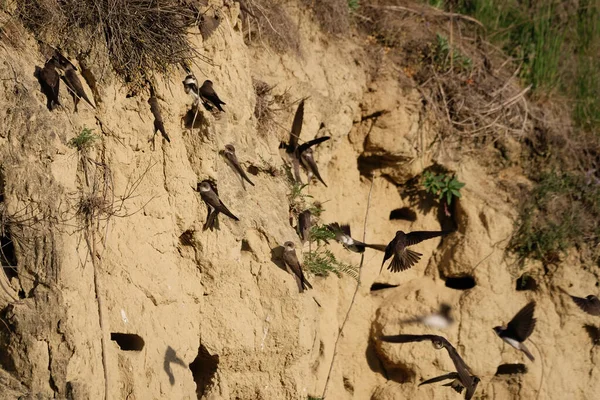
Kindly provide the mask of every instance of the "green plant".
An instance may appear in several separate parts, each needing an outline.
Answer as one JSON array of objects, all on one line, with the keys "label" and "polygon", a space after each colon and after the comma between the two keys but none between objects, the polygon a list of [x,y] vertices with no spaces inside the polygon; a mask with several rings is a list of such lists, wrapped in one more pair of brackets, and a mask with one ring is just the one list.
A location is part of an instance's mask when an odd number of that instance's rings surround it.
[{"label": "green plant", "polygon": [[452,65],[464,71],[469,71],[472,67],[472,59],[464,55],[457,49],[452,47],[445,36],[438,34],[436,36],[436,40],[433,51],[433,60],[439,71],[444,72],[448,71]]},{"label": "green plant", "polygon": [[465,183],[459,182],[455,177],[444,173],[436,174],[430,171],[425,171],[423,175],[423,185],[426,191],[438,197],[438,201],[444,200],[447,205],[450,205],[454,197],[459,198],[461,197],[460,189],[465,186]]},{"label": "green plant", "polygon": [[304,258],[304,266],[313,274],[321,276],[327,276],[331,271],[339,277],[340,277],[342,272],[358,280],[358,267],[338,261],[330,250],[319,247],[315,250],[307,253]]},{"label": "green plant", "polygon": [[356,11],[360,6],[359,0],[347,0],[349,10],[352,11]]},{"label": "green plant", "polygon": [[335,240],[335,233],[330,230],[327,226],[323,225],[313,225],[310,230],[310,241],[315,241],[319,247],[322,242],[328,243],[329,240]]},{"label": "green plant", "polygon": [[79,135],[71,139],[68,143],[68,145],[75,148],[80,151],[84,151],[92,147],[95,141],[99,138],[98,135],[93,134],[91,129],[84,127]]}]

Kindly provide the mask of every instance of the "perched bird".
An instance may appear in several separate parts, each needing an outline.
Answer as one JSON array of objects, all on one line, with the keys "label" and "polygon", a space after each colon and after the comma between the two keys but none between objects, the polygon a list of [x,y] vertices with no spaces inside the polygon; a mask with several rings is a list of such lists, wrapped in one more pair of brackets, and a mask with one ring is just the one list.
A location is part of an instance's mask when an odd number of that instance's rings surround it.
[{"label": "perched bird", "polygon": [[401,343],[418,342],[428,340],[438,349],[445,348],[456,369],[456,372],[437,377],[421,383],[422,384],[437,382],[446,379],[454,379],[448,386],[461,393],[464,387],[466,389],[465,400],[470,400],[473,396],[480,381],[479,377],[472,374],[470,369],[455,349],[448,340],[441,336],[435,335],[401,335],[382,336],[379,340],[392,343]]},{"label": "perched bird", "polygon": [[304,165],[312,163],[316,172],[315,175],[324,183],[320,176],[312,155],[312,151],[305,161],[304,159],[303,161],[302,154],[313,146],[330,139],[330,137],[326,136],[314,139],[299,146],[298,143],[302,128],[304,111],[304,100],[301,100],[295,114],[288,143],[281,142],[279,148],[284,149],[286,153],[291,160],[295,179],[298,183],[302,184],[299,167],[301,163],[310,172],[315,172]]},{"label": "perched bird", "polygon": [[440,329],[445,329],[452,325],[454,321],[450,314],[451,306],[445,303],[442,303],[438,312],[432,314],[421,316],[411,319],[400,321],[403,323],[421,323],[426,326],[431,328]]},{"label": "perched bird", "polygon": [[51,111],[57,106],[61,106],[59,99],[60,77],[59,73],[55,69],[61,66],[56,59],[53,57],[47,60],[43,68],[37,67],[34,74],[41,86],[41,89],[47,99],[47,108]]},{"label": "perched bird", "polygon": [[217,222],[218,213],[222,213],[239,222],[239,218],[229,211],[219,198],[217,188],[209,180],[205,180],[199,183],[196,190],[200,193],[202,200],[207,204],[208,210],[207,220],[203,227],[203,231],[209,228],[212,230]]},{"label": "perched bird", "polygon": [[201,99],[207,108],[212,109],[211,104],[215,106],[219,111],[224,112],[221,106],[227,104],[221,100],[216,93],[213,88],[213,83],[209,80],[205,80],[199,90],[199,94]]},{"label": "perched bird", "polygon": [[90,100],[85,92],[82,84],[77,74],[76,69],[72,63],[68,61],[61,63],[61,67],[64,71],[63,79],[70,90],[74,103],[74,111],[77,112],[77,106],[80,99],[84,99],[92,108],[96,108]]},{"label": "perched bird", "polygon": [[303,243],[310,239],[310,230],[312,225],[311,218],[311,214],[310,210],[305,210],[298,215],[298,222],[297,226],[298,232]]},{"label": "perched bird", "polygon": [[419,231],[411,232],[407,234],[402,231],[397,231],[395,237],[386,247],[384,257],[380,271],[380,274],[386,261],[393,256],[393,259],[387,269],[393,272],[400,272],[408,269],[418,262],[422,254],[406,248],[419,243],[425,240],[445,235],[453,231]]},{"label": "perched bird", "polygon": [[194,75],[190,73],[186,77],[182,82],[183,83],[185,92],[193,98],[194,102],[194,106],[198,106],[197,105],[200,100],[200,97],[198,88],[198,84],[197,80]]},{"label": "perched bird", "polygon": [[507,327],[497,326],[493,328],[497,335],[504,341],[513,347],[523,352],[531,361],[535,360],[533,356],[523,342],[529,337],[535,328],[536,320],[533,316],[536,304],[535,301],[531,301],[519,311],[507,325]]},{"label": "perched bird", "polygon": [[165,140],[170,143],[170,139],[166,132],[162,118],[160,108],[152,85],[150,85],[150,97],[148,101],[152,113],[154,117],[154,135],[156,135],[157,131],[160,131]]},{"label": "perched bird", "polygon": [[237,171],[242,178],[253,186],[255,186],[253,182],[249,178],[246,173],[242,168],[238,160],[236,155],[234,146],[231,144],[227,144],[224,149],[223,154],[227,161],[229,162],[233,169]]},{"label": "perched bird", "polygon": [[287,240],[284,244],[283,260],[289,273],[291,273],[294,277],[298,286],[299,292],[302,293],[306,289],[312,289],[312,285],[307,281],[305,277],[301,266],[297,258],[295,250],[295,246],[293,242]]},{"label": "perched bird", "polygon": [[312,148],[307,148],[306,150],[300,153],[300,159],[303,166],[308,172],[308,182],[312,181],[311,180],[313,175],[321,182],[327,187],[327,185],[324,181],[320,175],[319,171],[313,156],[313,152]]},{"label": "perched bird", "polygon": [[337,223],[333,223],[326,226],[328,229],[335,234],[335,240],[342,244],[345,248],[353,252],[359,253],[363,253],[367,247],[375,249],[381,251],[385,251],[387,245],[377,245],[367,244],[354,239],[351,236],[350,226],[346,224],[341,225]]},{"label": "perched bird", "polygon": [[589,295],[584,298],[574,296],[570,296],[575,303],[580,309],[589,314],[595,316],[600,316],[600,300],[595,295]]}]

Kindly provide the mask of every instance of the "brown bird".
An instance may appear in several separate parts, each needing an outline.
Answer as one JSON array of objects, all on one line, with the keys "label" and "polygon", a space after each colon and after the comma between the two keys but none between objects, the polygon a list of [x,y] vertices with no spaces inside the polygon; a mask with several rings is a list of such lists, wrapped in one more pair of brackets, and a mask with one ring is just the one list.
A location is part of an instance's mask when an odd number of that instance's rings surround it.
[{"label": "brown bird", "polygon": [[63,79],[70,90],[71,96],[73,97],[74,105],[74,111],[77,112],[78,103],[80,99],[84,99],[91,107],[95,109],[95,107],[88,97],[84,90],[83,86],[76,72],[74,65],[65,58],[61,65],[64,72]]},{"label": "brown bird", "polygon": [[36,67],[34,75],[38,80],[41,86],[41,89],[47,99],[47,108],[51,111],[57,106],[61,106],[59,99],[60,77],[59,73],[55,69],[61,66],[56,59],[53,57],[46,61],[44,68]]},{"label": "brown bird", "polygon": [[308,148],[302,152],[299,151],[300,157],[303,167],[307,170],[308,174],[308,182],[312,181],[311,180],[313,175],[327,187],[327,185],[322,178],[319,173],[318,168],[313,156],[313,152],[312,148]]},{"label": "brown bird", "polygon": [[311,218],[311,214],[310,210],[305,210],[298,215],[298,222],[297,229],[301,239],[302,243],[306,242],[310,237],[310,230],[312,225]]},{"label": "brown bird", "polygon": [[519,311],[507,325],[506,328],[499,326],[493,328],[497,335],[505,342],[524,353],[531,361],[535,360],[533,356],[523,342],[530,336],[534,329],[536,324],[536,319],[533,317],[536,303],[535,301],[531,301]]},{"label": "brown bird", "polygon": [[242,168],[238,160],[236,155],[234,146],[231,144],[227,144],[224,149],[223,154],[234,170],[238,172],[241,177],[253,186],[255,186],[253,182],[249,178],[246,173]]},{"label": "brown bird", "polygon": [[353,252],[358,253],[363,253],[365,250],[365,248],[372,248],[381,251],[385,251],[387,245],[375,245],[363,243],[359,241],[352,238],[351,235],[350,226],[346,224],[333,223],[326,226],[328,229],[335,234],[335,240],[342,244],[345,248]]},{"label": "brown bird", "polygon": [[299,292],[302,293],[306,289],[312,289],[312,285],[307,281],[305,277],[301,266],[297,258],[295,250],[295,246],[293,242],[287,240],[284,244],[283,260],[288,270],[294,277],[298,286]]},{"label": "brown bird", "polygon": [[221,100],[216,93],[213,88],[213,83],[209,80],[205,80],[199,90],[200,97],[207,108],[212,109],[209,103],[215,106],[219,111],[224,112],[221,106],[227,104]]},{"label": "brown bird", "polygon": [[407,234],[402,231],[397,231],[395,237],[386,247],[384,257],[380,271],[380,274],[386,261],[393,256],[393,259],[387,269],[393,272],[400,272],[408,269],[418,262],[422,254],[406,248],[419,243],[425,240],[445,235],[453,231],[419,231],[411,232]]},{"label": "brown bird", "polygon": [[164,124],[162,118],[160,108],[152,85],[150,85],[150,97],[148,101],[152,113],[154,117],[154,135],[156,135],[157,131],[160,131],[165,140],[170,143],[170,139],[165,130]]},{"label": "brown bird", "polygon": [[[302,161],[302,154],[311,147],[330,139],[330,137],[326,136],[314,139],[298,146],[298,143],[302,128],[304,111],[304,98],[299,104],[295,114],[288,143],[281,141],[279,148],[285,150],[292,164],[295,181],[302,184],[300,173],[300,164],[305,162],[308,164],[312,162],[316,171],[315,175],[325,184],[318,174],[318,170],[311,152],[306,161]],[[306,167],[309,172],[313,172],[307,167]]]},{"label": "brown bird", "polygon": [[418,342],[428,340],[438,349],[445,348],[457,371],[421,382],[421,385],[441,381],[447,379],[452,379],[454,380],[450,383],[443,386],[449,386],[459,393],[466,387],[465,400],[470,400],[473,396],[480,381],[479,377],[472,374],[468,366],[449,341],[442,336],[434,335],[401,335],[384,336],[380,337],[381,341],[393,343],[401,343]]},{"label": "brown bird", "polygon": [[580,309],[589,314],[595,316],[600,316],[600,300],[595,295],[589,295],[584,298],[574,296],[570,296],[575,303]]},{"label": "brown bird", "polygon": [[203,227],[203,230],[210,228],[212,231],[218,222],[217,219],[219,213],[222,213],[239,222],[239,218],[229,211],[225,205],[221,201],[218,196],[218,192],[216,186],[206,179],[198,184],[196,191],[200,193],[202,199],[206,204],[208,208],[207,219]]}]

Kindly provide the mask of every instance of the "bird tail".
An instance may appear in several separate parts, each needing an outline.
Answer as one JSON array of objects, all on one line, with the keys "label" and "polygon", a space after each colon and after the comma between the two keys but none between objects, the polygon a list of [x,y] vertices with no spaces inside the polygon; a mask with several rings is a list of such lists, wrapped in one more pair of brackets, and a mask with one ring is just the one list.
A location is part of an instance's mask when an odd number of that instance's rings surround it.
[{"label": "bird tail", "polygon": [[520,343],[520,350],[528,357],[531,362],[535,361],[535,359],[534,357],[525,345],[524,343]]},{"label": "bird tail", "polygon": [[405,249],[400,255],[395,255],[387,269],[393,272],[398,272],[406,270],[411,267],[419,261],[422,254],[413,251],[409,249]]}]

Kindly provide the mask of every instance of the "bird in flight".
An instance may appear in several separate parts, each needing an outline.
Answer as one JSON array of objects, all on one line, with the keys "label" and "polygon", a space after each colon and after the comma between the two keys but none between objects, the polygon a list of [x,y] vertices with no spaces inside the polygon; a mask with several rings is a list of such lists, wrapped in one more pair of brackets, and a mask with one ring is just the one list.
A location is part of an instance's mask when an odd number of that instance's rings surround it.
[{"label": "bird in flight", "polygon": [[429,239],[445,235],[450,233],[453,231],[417,231],[406,233],[402,231],[397,231],[395,237],[386,247],[384,257],[380,271],[380,274],[386,261],[393,256],[392,260],[387,269],[393,272],[400,272],[408,269],[418,262],[422,254],[411,250],[406,247],[408,247]]},{"label": "bird in flight", "polygon": [[497,326],[493,328],[497,335],[505,342],[524,353],[532,361],[536,360],[530,352],[523,342],[530,336],[534,329],[536,324],[536,319],[533,317],[536,304],[536,301],[531,301],[519,311],[507,325],[506,327],[501,326]]}]

